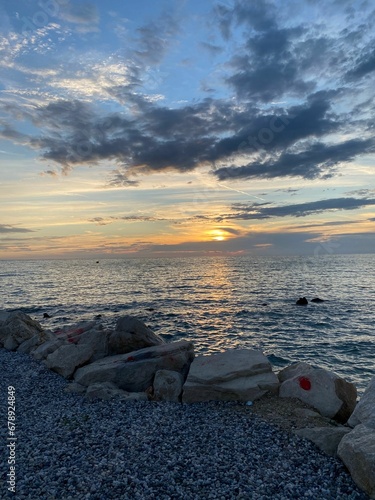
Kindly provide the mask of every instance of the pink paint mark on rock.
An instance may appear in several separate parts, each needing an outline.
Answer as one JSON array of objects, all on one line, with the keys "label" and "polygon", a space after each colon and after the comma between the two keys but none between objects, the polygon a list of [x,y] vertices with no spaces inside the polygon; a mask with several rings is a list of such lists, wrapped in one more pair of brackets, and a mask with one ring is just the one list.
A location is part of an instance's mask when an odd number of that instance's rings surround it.
[{"label": "pink paint mark on rock", "polygon": [[308,391],[311,389],[311,381],[306,377],[300,377],[299,380],[299,384],[302,389]]}]

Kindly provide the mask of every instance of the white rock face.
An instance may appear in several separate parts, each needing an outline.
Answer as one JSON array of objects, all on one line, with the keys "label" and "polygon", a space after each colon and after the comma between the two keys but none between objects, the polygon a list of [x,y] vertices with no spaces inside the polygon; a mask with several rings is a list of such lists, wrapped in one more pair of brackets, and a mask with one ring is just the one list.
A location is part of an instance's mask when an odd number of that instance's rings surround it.
[{"label": "white rock face", "polygon": [[157,345],[164,344],[164,340],[145,325],[143,322],[136,318],[128,315],[121,318],[117,321],[115,331],[110,335],[109,342],[109,352],[111,355],[122,354]]},{"label": "white rock face", "polygon": [[183,374],[186,373],[194,356],[194,347],[192,343],[184,341],[180,341],[147,348],[125,354],[110,356],[92,363],[77,370],[75,377],[75,381],[80,384],[87,386],[99,382],[112,382],[119,388],[131,392],[142,392],[148,389],[153,383],[155,375],[158,370],[165,369],[179,372]]},{"label": "white rock face", "polygon": [[199,356],[193,361],[186,381],[183,388],[183,402],[191,402],[215,400],[237,400],[244,401],[253,400],[260,397],[270,390],[275,391],[279,385],[277,377],[272,371],[270,363],[261,351],[246,349],[234,349],[225,352],[206,356]]},{"label": "white rock face", "polygon": [[356,484],[370,496],[370,498],[375,499],[375,434],[374,429],[367,427],[366,424],[359,424],[349,433],[343,437],[338,447],[338,457],[344,462]]},{"label": "white rock face", "polygon": [[154,394],[154,399],[158,401],[169,401],[178,402],[182,390],[183,378],[181,374],[175,371],[167,370],[160,370],[156,372],[153,384]]},{"label": "white rock face", "polygon": [[279,394],[280,397],[294,397],[300,399],[318,410],[321,415],[334,419],[341,423],[345,423],[353,411],[356,404],[357,391],[355,386],[341,378],[334,373],[321,368],[315,368],[305,363],[297,363],[286,368],[279,373],[279,379],[281,383]]},{"label": "white rock face", "polygon": [[88,345],[81,345],[69,344],[67,345],[63,345],[52,353],[48,355],[45,362],[47,367],[66,378],[70,378],[78,367],[82,366],[89,361],[93,354],[92,348]]},{"label": "white rock face", "polygon": [[352,427],[364,423],[369,427],[375,430],[375,377],[373,377],[369,385],[366,389],[363,395],[360,399],[355,408],[353,413],[349,419],[348,424]]}]

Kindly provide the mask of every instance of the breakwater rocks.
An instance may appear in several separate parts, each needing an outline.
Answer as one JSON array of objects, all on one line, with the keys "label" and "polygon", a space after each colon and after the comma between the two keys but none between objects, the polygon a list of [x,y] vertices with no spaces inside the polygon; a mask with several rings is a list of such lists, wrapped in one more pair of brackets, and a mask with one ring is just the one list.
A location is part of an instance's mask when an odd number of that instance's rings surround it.
[{"label": "breakwater rocks", "polygon": [[[86,400],[147,400],[190,403],[214,401],[255,402],[272,394],[286,401],[297,398],[311,407],[311,420],[305,429],[298,429],[299,435],[310,440],[327,453],[340,458],[348,469],[357,485],[371,497],[375,499],[375,378],[371,383],[358,403],[356,388],[332,372],[303,363],[295,363],[276,374],[261,351],[249,349],[233,349],[222,353],[195,357],[193,343],[185,341],[167,343],[136,318],[128,316],[120,317],[113,331],[105,330],[99,321],[81,323],[52,332],[43,329],[41,325],[20,311],[0,312],[0,347],[28,354],[69,381],[67,391],[81,393]],[[325,427],[313,427],[314,413],[326,421]]]}]

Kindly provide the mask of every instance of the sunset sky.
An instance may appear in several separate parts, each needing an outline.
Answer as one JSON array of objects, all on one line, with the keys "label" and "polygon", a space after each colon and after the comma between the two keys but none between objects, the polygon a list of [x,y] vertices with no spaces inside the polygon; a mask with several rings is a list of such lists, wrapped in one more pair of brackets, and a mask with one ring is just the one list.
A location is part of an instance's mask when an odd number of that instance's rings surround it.
[{"label": "sunset sky", "polygon": [[0,258],[43,258],[194,255],[199,254],[299,254],[316,255],[375,252],[375,139],[374,135],[375,85],[375,1],[317,0],[225,0],[221,1],[197,0],[154,1],[0,0]]}]

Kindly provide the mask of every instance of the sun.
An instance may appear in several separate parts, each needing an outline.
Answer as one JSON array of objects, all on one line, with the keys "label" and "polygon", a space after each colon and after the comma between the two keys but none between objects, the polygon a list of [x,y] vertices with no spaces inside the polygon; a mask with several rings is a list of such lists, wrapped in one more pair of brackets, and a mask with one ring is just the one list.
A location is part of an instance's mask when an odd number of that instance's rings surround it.
[{"label": "sun", "polygon": [[226,239],[226,233],[223,231],[219,229],[215,229],[208,232],[212,240],[217,241],[225,241]]}]

